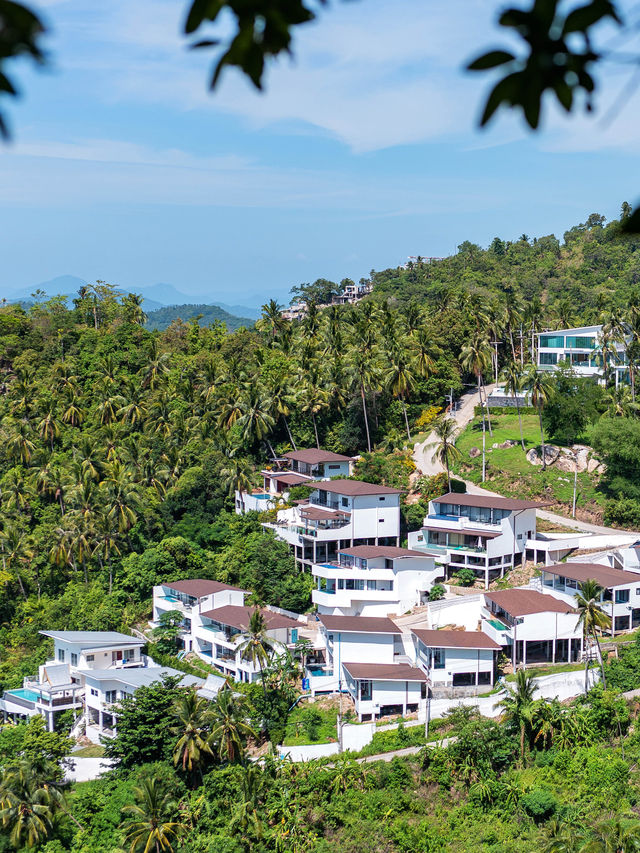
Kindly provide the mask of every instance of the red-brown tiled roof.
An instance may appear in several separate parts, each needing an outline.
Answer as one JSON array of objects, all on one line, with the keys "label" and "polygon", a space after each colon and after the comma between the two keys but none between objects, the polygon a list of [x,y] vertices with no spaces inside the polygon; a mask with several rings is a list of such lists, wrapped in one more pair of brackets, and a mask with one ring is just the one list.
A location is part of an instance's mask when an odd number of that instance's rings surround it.
[{"label": "red-brown tiled roof", "polygon": [[483,632],[446,630],[426,630],[413,628],[412,633],[427,646],[433,648],[459,648],[482,649],[501,649],[500,645]]},{"label": "red-brown tiled roof", "polygon": [[594,563],[569,562],[542,567],[543,572],[566,577],[581,583],[590,579],[594,580],[601,586],[605,588],[611,588],[615,586],[636,583],[640,586],[640,573],[621,570]]},{"label": "red-brown tiled roof", "polygon": [[340,548],[339,553],[345,554],[363,559],[373,559],[379,557],[391,559],[405,557],[428,557],[432,556],[424,551],[411,550],[393,546],[363,545],[349,548]]},{"label": "red-brown tiled roof", "polygon": [[406,664],[382,664],[360,663],[343,662],[344,669],[356,680],[361,679],[387,681],[409,681],[426,682],[427,678],[424,672],[419,669]]},{"label": "red-brown tiled roof", "polygon": [[373,617],[333,615],[319,614],[318,618],[328,631],[347,632],[393,634],[401,634],[401,630],[398,627],[391,619],[384,617]]},{"label": "red-brown tiled roof", "polygon": [[455,505],[463,505],[475,507],[488,508],[505,509],[514,511],[533,508],[539,508],[552,505],[552,503],[547,501],[529,501],[517,499],[465,493],[448,493],[440,497],[432,499],[436,502],[447,503]]},{"label": "red-brown tiled roof", "polygon": [[243,591],[238,588],[215,580],[199,579],[193,579],[191,580],[180,580],[169,582],[162,582],[161,586],[198,598],[225,590],[234,590]]},{"label": "red-brown tiled roof", "polygon": [[[243,631],[247,630],[250,617],[255,608],[246,606],[227,605],[207,611],[201,614],[210,619]],[[301,623],[291,618],[266,609],[261,610],[267,629],[290,628],[299,628]]]},{"label": "red-brown tiled roof", "polygon": [[492,601],[508,614],[515,617],[546,612],[570,613],[574,610],[566,603],[550,594],[545,594],[531,589],[510,589],[508,590],[485,592],[485,598]]},{"label": "red-brown tiled roof", "polygon": [[338,479],[329,481],[313,481],[304,483],[312,488],[346,496],[361,496],[391,494],[401,494],[400,490],[385,486],[373,484],[355,480]]},{"label": "red-brown tiled roof", "polygon": [[347,456],[324,450],[315,448],[301,449],[284,453],[282,457],[313,465],[315,464],[337,462],[347,462],[353,459]]},{"label": "red-brown tiled roof", "polygon": [[276,472],[275,471],[269,472],[264,471],[264,474],[267,478],[284,483],[288,485],[297,485],[308,482],[312,480],[310,476],[288,471]]}]

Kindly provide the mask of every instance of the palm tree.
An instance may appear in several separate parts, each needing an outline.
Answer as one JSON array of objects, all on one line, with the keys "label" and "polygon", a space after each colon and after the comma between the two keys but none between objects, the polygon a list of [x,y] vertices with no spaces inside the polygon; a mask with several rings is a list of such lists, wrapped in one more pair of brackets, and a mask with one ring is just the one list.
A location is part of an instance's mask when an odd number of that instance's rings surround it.
[{"label": "palm tree", "polygon": [[617,816],[597,826],[595,830],[595,837],[580,848],[580,853],[637,853],[640,849],[640,822],[634,818],[622,818]]},{"label": "palm tree", "polygon": [[8,830],[11,844],[15,849],[30,848],[43,844],[52,833],[55,821],[56,813],[62,804],[62,795],[55,787],[45,783],[28,761],[22,761],[6,770],[0,785],[0,819],[3,829]]},{"label": "palm tree", "polygon": [[215,746],[216,752],[220,760],[232,763],[243,758],[246,740],[249,736],[255,738],[256,734],[247,721],[248,715],[248,710],[245,697],[239,695],[235,696],[229,687],[225,687],[218,692],[211,704],[211,729],[210,740]]},{"label": "palm tree", "polygon": [[4,528],[0,533],[0,551],[5,572],[13,572],[18,583],[21,593],[26,601],[27,596],[20,567],[31,561],[34,554],[33,543],[31,537],[25,533],[15,524],[6,522]]},{"label": "palm tree", "polygon": [[461,451],[454,445],[458,430],[455,420],[449,417],[442,417],[437,420],[434,426],[433,431],[438,440],[429,445],[430,449],[435,449],[432,457],[432,462],[437,460],[445,466],[447,474],[448,490],[451,493],[451,482],[450,469],[451,463],[457,461],[462,458]]},{"label": "palm tree", "polygon": [[172,853],[173,849],[172,842],[178,839],[185,827],[178,818],[178,805],[171,793],[167,791],[162,780],[156,777],[142,779],[139,786],[134,787],[136,803],[123,807],[122,813],[125,817],[120,826],[124,830],[126,843],[130,845],[130,853]]},{"label": "palm tree", "polygon": [[137,521],[136,509],[140,506],[140,498],[137,486],[134,482],[130,471],[120,462],[116,460],[105,465],[105,479],[99,484],[106,494],[109,520],[113,522],[119,531],[126,534]]},{"label": "palm tree", "polygon": [[46,415],[42,418],[38,424],[38,431],[42,439],[48,442],[49,440],[51,452],[53,452],[54,440],[60,437],[60,427],[55,417],[53,410],[50,408]]},{"label": "palm tree", "polygon": [[369,424],[366,399],[366,392],[372,379],[371,359],[368,353],[356,347],[350,352],[350,359],[347,372],[353,386],[357,390],[360,395],[362,404],[365,426],[367,442],[367,451],[371,453],[371,444]]},{"label": "palm tree", "polygon": [[169,355],[167,352],[160,355],[157,341],[154,337],[151,342],[149,357],[149,361],[142,377],[142,387],[153,390],[160,385],[164,384],[169,371]]},{"label": "palm tree", "polygon": [[197,695],[195,690],[188,690],[178,696],[174,709],[175,723],[172,727],[172,732],[178,739],[174,748],[173,757],[174,764],[181,764],[183,771],[190,771],[201,770],[206,756],[212,757],[213,753],[209,739],[211,727],[211,717],[210,704],[207,700]]},{"label": "palm tree", "polygon": [[234,832],[239,831],[242,845],[245,850],[250,851],[254,842],[262,840],[263,832],[263,824],[258,813],[263,785],[262,775],[263,771],[257,765],[250,765],[245,768],[241,783],[240,798],[234,805],[229,828]]},{"label": "palm tree", "polygon": [[266,696],[266,687],[264,677],[264,670],[268,663],[270,657],[280,644],[268,635],[264,614],[256,607],[250,614],[247,630],[239,638],[237,649],[243,658],[259,668],[263,689]]},{"label": "palm tree", "polygon": [[274,342],[278,336],[278,334],[282,327],[283,322],[282,313],[282,307],[273,298],[261,306],[262,316],[259,322],[259,326],[270,333],[272,342]]},{"label": "palm tree", "polygon": [[[600,605],[603,589],[595,580],[589,579],[580,584],[578,592],[575,594],[576,608],[579,614],[579,618],[576,626],[582,626],[585,643],[588,636],[591,635],[596,643],[598,658],[601,670],[603,685],[606,690],[606,680],[602,655],[598,635],[598,631],[611,626],[611,617],[603,611]],[[585,694],[588,688],[588,671],[589,659],[585,654]]]},{"label": "palm tree", "polygon": [[316,416],[323,410],[329,407],[329,396],[325,389],[319,386],[319,378],[314,370],[308,376],[301,391],[300,404],[300,411],[311,416],[317,448],[320,447],[319,437]]},{"label": "palm tree", "polygon": [[415,380],[411,370],[408,355],[398,347],[394,347],[388,352],[390,362],[386,377],[386,384],[393,396],[399,399],[402,405],[407,435],[408,439],[411,440],[411,434],[408,419],[406,401],[415,387]]},{"label": "palm tree", "polygon": [[484,413],[486,409],[490,435],[492,435],[492,428],[490,415],[485,391],[483,404],[483,395],[484,383],[483,374],[490,369],[492,360],[491,348],[486,338],[478,334],[474,338],[469,344],[462,348],[460,356],[460,361],[462,368],[466,371],[475,375],[477,380],[478,394],[483,413],[483,431],[484,429]]},{"label": "palm tree", "polygon": [[[521,761],[524,762],[525,746],[525,737],[527,726],[531,720],[531,713],[534,700],[534,694],[538,688],[534,683],[534,678],[533,674],[522,669],[516,671],[514,685],[506,683],[507,695],[493,707],[502,708],[508,721],[520,730],[520,743]],[[515,651],[514,647],[514,669],[515,667]]]},{"label": "palm tree", "polygon": [[518,394],[522,387],[522,370],[515,360],[508,363],[504,369],[501,377],[504,384],[505,391],[513,397],[518,415],[522,451],[526,452],[523,435],[523,430],[519,399]]},{"label": "palm tree", "polygon": [[[253,383],[246,388],[239,405],[241,414],[237,421],[243,439],[250,445],[257,441],[266,440],[276,422],[270,412],[271,406],[269,399],[263,389]],[[272,455],[276,456],[272,449]]]},{"label": "palm tree", "polygon": [[546,462],[544,436],[542,417],[543,407],[548,400],[553,390],[553,381],[550,375],[544,371],[539,371],[533,363],[527,366],[523,379],[523,386],[528,390],[531,401],[538,411],[541,442],[542,470],[546,470]]},{"label": "palm tree", "polygon": [[228,455],[229,459],[225,467],[221,469],[220,474],[224,484],[228,489],[228,493],[230,497],[234,496],[236,491],[242,493],[249,492],[253,487],[253,468],[250,462],[245,458],[236,457],[233,452]]}]

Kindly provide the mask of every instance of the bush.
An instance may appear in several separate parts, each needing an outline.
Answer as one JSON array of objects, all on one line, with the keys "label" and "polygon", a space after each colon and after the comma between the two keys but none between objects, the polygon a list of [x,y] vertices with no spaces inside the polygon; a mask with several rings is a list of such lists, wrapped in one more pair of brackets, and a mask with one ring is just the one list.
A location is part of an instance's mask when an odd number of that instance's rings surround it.
[{"label": "bush", "polygon": [[320,726],[322,722],[322,715],[314,708],[309,708],[304,711],[301,720],[304,731],[310,741],[318,741],[320,730]]},{"label": "bush", "polygon": [[474,571],[470,569],[466,568],[462,568],[457,570],[454,576],[458,581],[460,585],[465,586],[470,586],[474,584],[476,580],[476,575]]},{"label": "bush", "polygon": [[429,593],[429,601],[436,601],[441,599],[445,596],[446,588],[442,584],[436,583],[431,589]]},{"label": "bush", "polygon": [[552,793],[546,789],[536,788],[524,795],[521,800],[521,804],[524,810],[536,823],[547,820],[555,814],[558,806],[558,802]]}]

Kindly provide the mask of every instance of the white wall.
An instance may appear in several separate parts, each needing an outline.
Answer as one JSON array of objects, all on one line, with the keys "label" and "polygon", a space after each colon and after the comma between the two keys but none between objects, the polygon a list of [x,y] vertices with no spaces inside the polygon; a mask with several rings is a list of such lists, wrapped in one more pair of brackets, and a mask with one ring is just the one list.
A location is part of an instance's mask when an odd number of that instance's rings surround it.
[{"label": "white wall", "polygon": [[[493,672],[493,651],[489,649],[454,649],[444,648],[445,660],[444,668],[432,668],[429,672],[429,676],[434,686],[451,684],[455,674]],[[426,671],[429,667],[429,657],[427,649],[423,643],[416,638],[416,654],[418,665]]]}]

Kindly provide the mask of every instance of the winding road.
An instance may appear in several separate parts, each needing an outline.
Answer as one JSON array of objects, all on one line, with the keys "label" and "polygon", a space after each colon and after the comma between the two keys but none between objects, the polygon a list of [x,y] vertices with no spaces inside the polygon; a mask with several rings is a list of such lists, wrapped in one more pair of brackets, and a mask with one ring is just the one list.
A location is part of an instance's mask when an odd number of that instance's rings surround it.
[{"label": "winding road", "polygon": [[[623,534],[628,533],[640,536],[640,532],[622,530],[571,519],[561,515],[544,510],[537,510],[537,516],[549,522],[582,532],[601,534]],[[444,472],[444,466],[437,460],[433,460],[434,449],[431,445],[437,443],[437,437],[433,431],[424,442],[418,443],[414,446],[413,458],[419,471],[426,475],[431,476]],[[450,416],[454,419],[461,432],[474,417],[475,406],[479,405],[479,395],[477,391],[472,391],[461,396],[457,410]],[[473,494],[503,497],[497,493],[483,488],[472,482],[465,480],[468,493]],[[489,385],[486,390],[489,394],[494,386]]]}]

